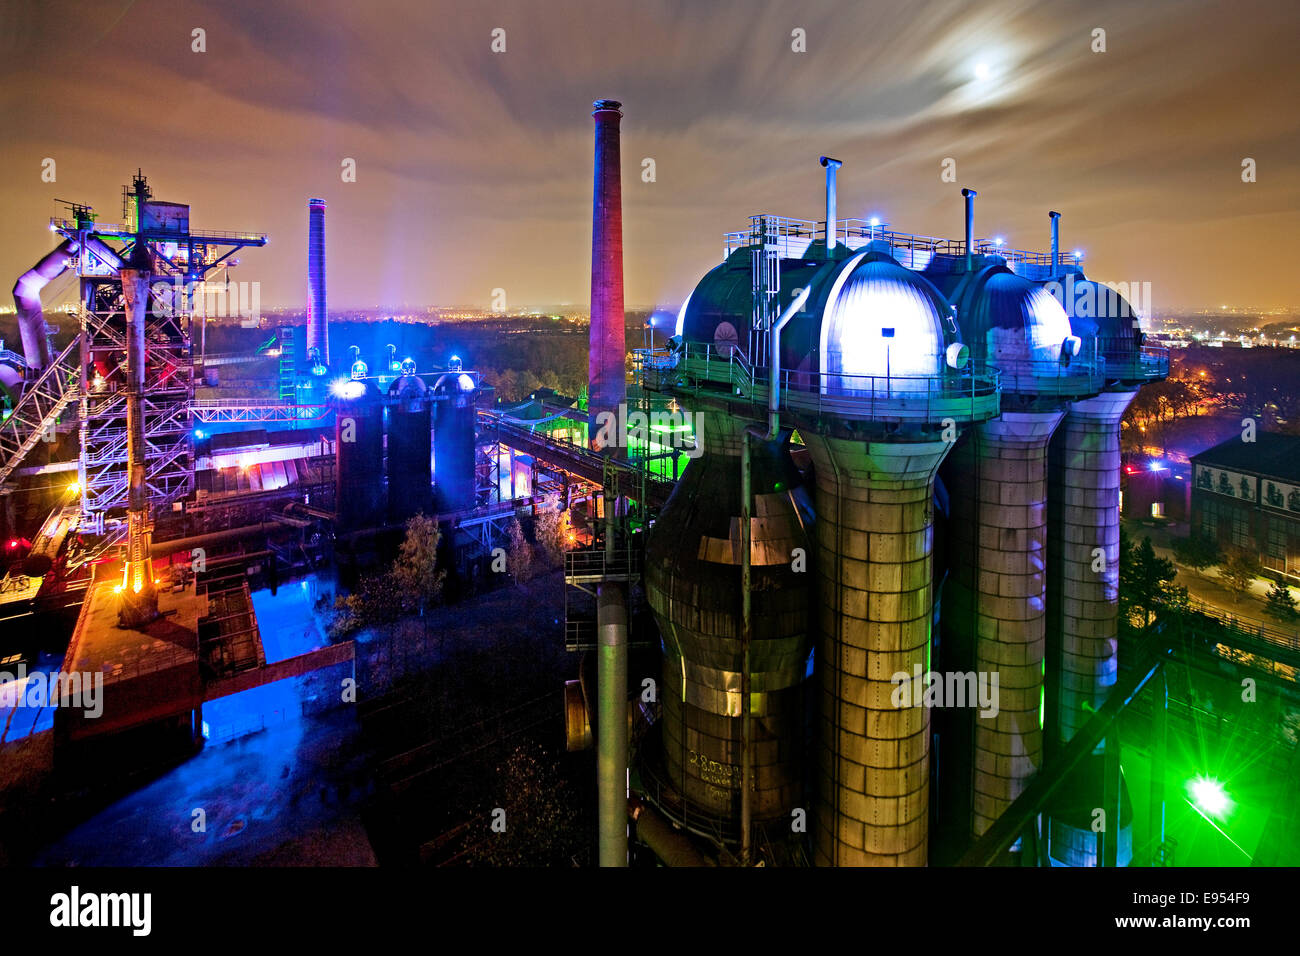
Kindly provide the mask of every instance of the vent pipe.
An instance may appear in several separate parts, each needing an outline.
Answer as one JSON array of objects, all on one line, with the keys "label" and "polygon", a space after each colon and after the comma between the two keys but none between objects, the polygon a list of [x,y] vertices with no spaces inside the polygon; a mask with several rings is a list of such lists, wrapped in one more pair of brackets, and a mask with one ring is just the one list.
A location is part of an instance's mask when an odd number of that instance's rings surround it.
[{"label": "vent pipe", "polygon": [[842,161],[826,156],[821,156],[820,163],[826,170],[825,203],[826,235],[825,243],[827,258],[832,258],[837,242],[837,171],[842,165]]},{"label": "vent pipe", "polygon": [[974,246],[974,228],[973,224],[974,214],[974,199],[978,195],[974,189],[962,188],[962,195],[965,200],[965,266],[968,271],[973,268]]},{"label": "vent pipe", "polygon": [[1051,257],[1050,274],[1053,278],[1057,275],[1059,264],[1059,227],[1060,213],[1055,211],[1049,211],[1049,216],[1051,224],[1051,242],[1050,249]]},{"label": "vent pipe", "polygon": [[618,101],[602,99],[595,101],[592,115],[595,122],[592,249],[589,349],[589,438],[594,449],[600,432],[598,417],[603,412],[618,414],[619,406],[626,403],[625,341],[621,199],[620,123],[623,115]]},{"label": "vent pipe", "polygon": [[325,246],[325,200],[318,198],[310,198],[309,205],[308,269],[307,342],[308,355],[314,348],[320,358],[320,364],[329,366]]}]

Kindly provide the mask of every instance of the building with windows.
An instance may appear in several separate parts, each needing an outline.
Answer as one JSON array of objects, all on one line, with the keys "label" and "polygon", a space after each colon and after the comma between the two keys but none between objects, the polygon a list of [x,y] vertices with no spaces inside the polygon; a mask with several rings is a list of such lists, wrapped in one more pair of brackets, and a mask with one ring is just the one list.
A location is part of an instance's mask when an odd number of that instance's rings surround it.
[{"label": "building with windows", "polygon": [[1255,554],[1270,576],[1300,580],[1300,436],[1258,432],[1251,442],[1244,437],[1231,439],[1192,457],[1193,481],[1191,500],[1191,527],[1224,548],[1237,547]]}]

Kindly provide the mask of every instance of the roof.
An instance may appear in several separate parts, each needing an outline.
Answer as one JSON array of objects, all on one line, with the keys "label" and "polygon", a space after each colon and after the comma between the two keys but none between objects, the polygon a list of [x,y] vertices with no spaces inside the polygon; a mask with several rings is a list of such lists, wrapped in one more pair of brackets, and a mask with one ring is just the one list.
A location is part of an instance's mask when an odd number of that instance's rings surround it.
[{"label": "roof", "polygon": [[1253,474],[1265,475],[1282,480],[1300,482],[1300,436],[1261,431],[1256,433],[1254,442],[1244,441],[1240,435],[1191,457],[1192,463],[1216,466]]}]

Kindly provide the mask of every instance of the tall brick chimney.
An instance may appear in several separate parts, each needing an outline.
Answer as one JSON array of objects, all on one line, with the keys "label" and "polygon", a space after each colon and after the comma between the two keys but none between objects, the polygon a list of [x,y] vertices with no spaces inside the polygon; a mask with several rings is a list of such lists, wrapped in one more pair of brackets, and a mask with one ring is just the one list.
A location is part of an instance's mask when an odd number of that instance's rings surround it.
[{"label": "tall brick chimney", "polygon": [[324,199],[312,198],[309,202],[308,279],[307,342],[308,356],[313,348],[318,351],[321,364],[329,366],[327,298],[325,251],[325,215],[326,203]]},{"label": "tall brick chimney", "polygon": [[601,411],[616,412],[626,401],[626,390],[620,148],[621,103],[604,99],[594,102],[595,138],[589,356],[589,441],[596,447],[597,417]]}]

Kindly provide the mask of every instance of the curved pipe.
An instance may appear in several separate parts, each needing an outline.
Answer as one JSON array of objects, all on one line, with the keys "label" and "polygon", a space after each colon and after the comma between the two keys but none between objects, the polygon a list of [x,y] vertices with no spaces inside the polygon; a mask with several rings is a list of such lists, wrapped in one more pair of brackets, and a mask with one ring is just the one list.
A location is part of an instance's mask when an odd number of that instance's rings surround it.
[{"label": "curved pipe", "polygon": [[24,356],[28,366],[36,371],[49,366],[53,358],[45,323],[40,295],[44,287],[68,268],[72,259],[80,251],[80,243],[68,238],[19,277],[13,289],[13,294]]},{"label": "curved pipe", "polygon": [[773,325],[770,337],[771,350],[769,360],[769,396],[768,405],[769,413],[768,432],[765,441],[774,441],[779,431],[779,383],[780,361],[780,341],[781,331],[794,315],[803,308],[809,297],[809,287],[805,286],[794,298]]}]

